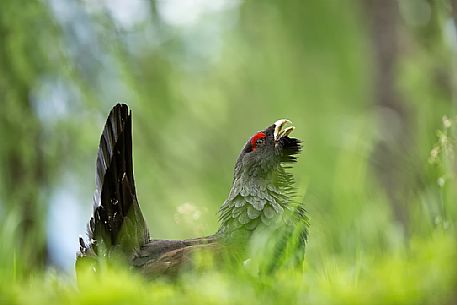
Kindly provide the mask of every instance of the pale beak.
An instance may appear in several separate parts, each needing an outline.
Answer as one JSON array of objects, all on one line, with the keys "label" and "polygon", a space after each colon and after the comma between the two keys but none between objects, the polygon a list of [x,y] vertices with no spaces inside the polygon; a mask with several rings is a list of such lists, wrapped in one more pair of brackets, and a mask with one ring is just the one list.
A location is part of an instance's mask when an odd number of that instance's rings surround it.
[{"label": "pale beak", "polygon": [[290,126],[286,128],[283,128],[288,124],[292,124],[292,122],[286,119],[279,119],[281,120],[277,120],[274,124],[275,125],[274,134],[274,139],[276,142],[280,140],[283,137],[285,137],[289,135],[295,128],[294,126]]}]

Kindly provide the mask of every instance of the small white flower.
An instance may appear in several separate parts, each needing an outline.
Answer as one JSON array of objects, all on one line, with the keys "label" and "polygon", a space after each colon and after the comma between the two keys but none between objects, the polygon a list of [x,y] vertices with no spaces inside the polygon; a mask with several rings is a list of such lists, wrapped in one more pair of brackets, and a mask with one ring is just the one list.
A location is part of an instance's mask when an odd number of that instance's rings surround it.
[{"label": "small white flower", "polygon": [[446,181],[445,180],[443,177],[441,177],[437,179],[437,183],[439,187],[443,187],[444,186]]},{"label": "small white flower", "polygon": [[446,128],[450,128],[452,126],[452,122],[446,115],[442,117],[443,126]]}]

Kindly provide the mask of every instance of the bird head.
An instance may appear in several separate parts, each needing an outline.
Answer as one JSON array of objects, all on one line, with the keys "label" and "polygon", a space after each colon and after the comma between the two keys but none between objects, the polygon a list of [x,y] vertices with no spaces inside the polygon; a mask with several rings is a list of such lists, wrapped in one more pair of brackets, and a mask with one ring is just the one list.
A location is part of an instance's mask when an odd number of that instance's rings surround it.
[{"label": "bird head", "polygon": [[240,178],[251,179],[266,179],[273,178],[276,169],[283,163],[288,163],[297,161],[295,155],[299,152],[301,148],[299,140],[288,136],[295,128],[294,126],[287,126],[292,124],[288,119],[279,119],[272,125],[261,131],[256,132],[246,143],[237,161],[235,168],[235,179]]},{"label": "bird head", "polygon": [[299,139],[289,137],[290,133],[295,129],[287,119],[280,119],[264,130],[256,132],[246,143],[240,154],[235,166],[234,177],[230,194],[219,211],[221,227],[220,232],[231,232],[242,227],[252,231],[261,223],[268,225],[278,218],[289,204],[293,186],[293,176],[285,170],[284,163],[296,162],[296,155],[302,150]]}]

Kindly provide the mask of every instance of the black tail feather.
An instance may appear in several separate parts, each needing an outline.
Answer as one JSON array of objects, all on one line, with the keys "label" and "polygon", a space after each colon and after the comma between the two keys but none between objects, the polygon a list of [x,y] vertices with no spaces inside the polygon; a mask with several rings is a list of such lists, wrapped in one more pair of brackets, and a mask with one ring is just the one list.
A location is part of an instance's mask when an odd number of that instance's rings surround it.
[{"label": "black tail feather", "polygon": [[133,173],[132,148],[131,115],[126,104],[116,104],[110,113],[101,136],[97,160],[96,183],[96,190],[94,196],[94,211],[88,225],[88,235],[90,239],[88,245],[80,237],[80,245],[81,257],[92,253],[99,254],[100,249],[109,250],[113,247],[121,248],[126,256],[131,254],[149,240],[149,234],[144,219],[137,201]]}]

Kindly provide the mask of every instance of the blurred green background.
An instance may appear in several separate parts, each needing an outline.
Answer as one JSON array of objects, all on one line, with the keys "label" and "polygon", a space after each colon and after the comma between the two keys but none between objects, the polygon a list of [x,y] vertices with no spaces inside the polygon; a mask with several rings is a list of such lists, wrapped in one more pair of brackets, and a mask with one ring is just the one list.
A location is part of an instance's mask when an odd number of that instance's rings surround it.
[{"label": "blurred green background", "polygon": [[[300,0],[114,0],[1,0],[0,5],[0,238],[0,299],[6,303],[52,303],[73,302],[140,303],[153,301],[167,303],[169,296],[192,303],[271,303],[303,301],[312,304],[349,303],[419,303],[450,304],[457,301],[457,254],[456,229],[457,207],[455,141],[457,77],[457,2],[450,0],[360,0],[356,1]],[[73,266],[79,235],[85,235],[85,225],[91,214],[96,154],[100,133],[110,108],[117,102],[128,102],[133,114],[134,167],[138,197],[153,238],[186,238],[213,233],[217,228],[217,211],[230,189],[233,165],[243,145],[252,134],[285,116],[296,125],[295,136],[303,140],[303,153],[293,171],[310,217],[311,231],[304,269],[262,280],[243,275],[218,273],[171,284],[151,284],[121,273],[102,285],[106,291],[117,290],[117,297],[86,293],[73,288]],[[98,281],[89,278],[83,286],[100,285]]]}]

